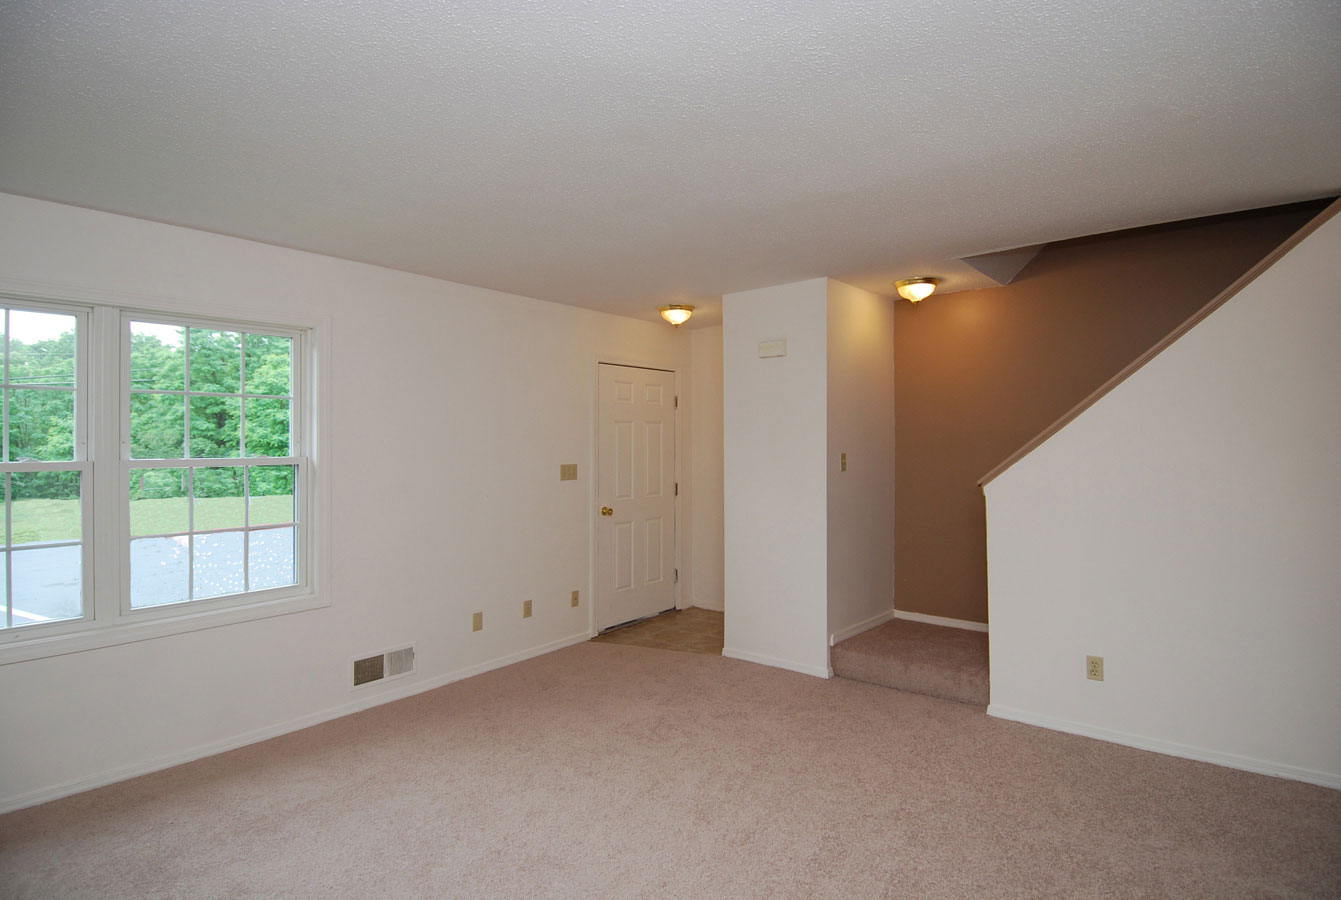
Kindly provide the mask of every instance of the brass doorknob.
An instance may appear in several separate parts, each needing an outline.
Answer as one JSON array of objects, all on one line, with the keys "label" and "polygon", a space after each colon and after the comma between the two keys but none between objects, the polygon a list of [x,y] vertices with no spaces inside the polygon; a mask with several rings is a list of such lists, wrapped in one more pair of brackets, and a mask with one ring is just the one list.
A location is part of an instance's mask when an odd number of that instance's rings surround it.
[{"label": "brass doorknob", "polygon": [[613,508],[602,506],[600,513],[603,516],[613,516]]}]

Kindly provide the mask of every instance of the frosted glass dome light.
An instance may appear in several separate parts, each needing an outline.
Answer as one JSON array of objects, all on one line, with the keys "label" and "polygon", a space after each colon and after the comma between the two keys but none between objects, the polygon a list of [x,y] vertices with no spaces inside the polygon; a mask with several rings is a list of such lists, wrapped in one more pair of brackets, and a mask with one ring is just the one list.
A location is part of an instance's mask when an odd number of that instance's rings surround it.
[{"label": "frosted glass dome light", "polygon": [[661,316],[668,322],[674,326],[679,326],[689,319],[695,307],[691,305],[685,305],[671,304],[660,308]]},{"label": "frosted glass dome light", "polygon": [[928,277],[915,277],[896,281],[895,286],[899,295],[915,304],[919,302],[932,294],[939,283],[939,279]]}]

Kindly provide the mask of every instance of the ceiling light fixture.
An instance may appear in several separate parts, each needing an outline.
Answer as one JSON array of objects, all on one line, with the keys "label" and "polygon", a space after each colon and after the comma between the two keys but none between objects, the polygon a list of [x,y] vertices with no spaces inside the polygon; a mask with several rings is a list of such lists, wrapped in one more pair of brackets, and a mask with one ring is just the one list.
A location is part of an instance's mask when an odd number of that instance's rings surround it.
[{"label": "ceiling light fixture", "polygon": [[915,304],[919,302],[932,294],[939,283],[939,279],[930,277],[915,277],[896,281],[895,286],[899,295]]},{"label": "ceiling light fixture", "polygon": [[665,320],[674,326],[679,326],[689,319],[693,312],[695,307],[690,305],[671,304],[660,308],[660,314]]}]

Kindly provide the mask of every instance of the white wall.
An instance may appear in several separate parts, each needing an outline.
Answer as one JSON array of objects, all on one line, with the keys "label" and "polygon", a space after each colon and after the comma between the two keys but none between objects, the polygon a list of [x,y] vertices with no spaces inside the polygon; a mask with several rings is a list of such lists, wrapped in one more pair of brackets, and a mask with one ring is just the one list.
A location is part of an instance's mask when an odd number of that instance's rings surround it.
[{"label": "white wall", "polygon": [[[1311,235],[1246,289],[987,487],[992,714],[1341,788],[1341,469],[1341,216]],[[1105,682],[1085,680],[1085,655],[1105,657]]]},{"label": "white wall", "polygon": [[[893,617],[894,502],[893,497],[894,439],[894,392],[893,301],[831,279],[828,285],[827,427],[828,431],[828,632],[839,640]],[[848,471],[841,471],[842,453],[847,453]]]},{"label": "white wall", "polygon": [[723,328],[718,326],[690,332],[692,401],[691,417],[693,438],[691,471],[694,489],[691,519],[693,574],[691,601],[694,606],[720,611],[724,609],[723,510]]},{"label": "white wall", "polygon": [[[689,374],[689,338],[670,328],[176,227],[0,195],[0,289],[67,298],[116,299],[138,306],[296,324],[328,322],[329,438],[319,461],[331,478],[328,608],[0,667],[0,809],[18,806],[274,734],[578,640],[590,634],[591,493],[595,367],[597,359],[658,365]],[[416,644],[418,672],[413,678],[350,692],[350,659],[406,642]],[[579,482],[559,483],[560,462],[579,462]],[[469,632],[472,611],[485,613],[485,631]],[[519,615],[523,599],[534,600],[534,618]],[[582,607],[569,608],[569,591],[582,590]],[[682,495],[692,490],[692,473],[680,473]],[[689,424],[680,421],[680,447],[689,445]]]},{"label": "white wall", "polygon": [[[726,295],[723,302],[724,429],[725,655],[823,676],[828,676],[827,632],[826,437],[827,279],[815,280]],[[787,357],[759,358],[759,342],[776,339],[787,340]]]}]

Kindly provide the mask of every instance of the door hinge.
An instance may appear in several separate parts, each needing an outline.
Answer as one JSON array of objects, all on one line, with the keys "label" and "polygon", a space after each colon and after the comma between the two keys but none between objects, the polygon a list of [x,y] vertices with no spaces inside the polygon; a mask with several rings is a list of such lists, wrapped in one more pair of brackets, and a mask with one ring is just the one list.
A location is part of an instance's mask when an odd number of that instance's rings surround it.
[{"label": "door hinge", "polygon": [[678,568],[677,568],[673,570],[674,572],[674,583],[678,583]]},{"label": "door hinge", "polygon": [[678,396],[677,394],[674,398],[674,405],[673,403],[674,408],[678,408]]},{"label": "door hinge", "polygon": [[677,481],[674,485],[674,495],[678,497],[678,483]]}]

